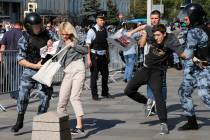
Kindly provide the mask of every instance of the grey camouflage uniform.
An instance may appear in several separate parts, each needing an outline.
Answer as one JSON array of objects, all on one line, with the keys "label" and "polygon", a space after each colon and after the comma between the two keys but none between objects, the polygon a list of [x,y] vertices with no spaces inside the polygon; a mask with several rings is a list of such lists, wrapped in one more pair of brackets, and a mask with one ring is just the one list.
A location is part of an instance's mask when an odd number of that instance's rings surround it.
[{"label": "grey camouflage uniform", "polygon": [[180,98],[181,104],[184,110],[184,115],[188,116],[192,116],[195,115],[195,112],[191,95],[192,94],[194,89],[197,88],[199,97],[200,97],[204,104],[205,103],[210,109],[210,96],[208,92],[209,91],[210,83],[210,68],[209,66],[206,68],[202,70],[200,69],[193,63],[191,58],[194,56],[194,52],[196,49],[196,47],[207,47],[208,40],[208,36],[202,29],[198,28],[195,28],[188,31],[186,41],[186,46],[185,53],[186,53],[189,60],[184,60],[183,63],[183,69],[184,71],[183,80],[178,91],[179,96]]},{"label": "grey camouflage uniform", "polygon": [[[40,103],[38,109],[38,114],[46,112],[49,106],[49,100],[50,102],[52,91],[53,93],[52,89],[44,85],[43,85],[32,79],[32,77],[37,71],[32,69],[26,68],[25,68],[21,77],[20,83],[19,94],[17,101],[17,111],[19,114],[23,114],[25,113],[29,102],[29,98],[31,91],[35,86],[38,87],[38,91],[37,92],[38,96],[40,99]],[[25,59],[27,60],[27,57],[31,54],[27,54],[27,48],[28,44],[23,35],[19,40],[18,43],[19,53],[18,51],[17,60],[19,61]]]}]

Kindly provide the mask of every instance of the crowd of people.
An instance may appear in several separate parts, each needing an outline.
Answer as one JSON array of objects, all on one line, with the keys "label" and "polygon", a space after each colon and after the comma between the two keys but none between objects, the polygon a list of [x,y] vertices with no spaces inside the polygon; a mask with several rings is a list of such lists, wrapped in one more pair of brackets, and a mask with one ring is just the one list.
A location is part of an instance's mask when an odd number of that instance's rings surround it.
[{"label": "crowd of people", "polygon": [[[207,16],[201,5],[197,4],[189,4],[184,9],[182,20],[178,20],[169,26],[166,26],[160,23],[161,13],[156,10],[152,11],[150,17],[151,21],[151,25],[131,23],[124,21],[117,26],[109,26],[105,27],[105,20],[106,14],[100,11],[96,16],[96,23],[91,26],[83,28],[80,26],[74,26],[69,22],[62,22],[57,26],[53,26],[50,22],[43,26],[41,17],[36,13],[30,13],[25,17],[23,24],[17,21],[12,29],[5,29],[1,25],[1,33],[4,33],[1,41],[0,64],[5,59],[2,54],[6,50],[17,50],[17,60],[19,64],[25,68],[22,74],[17,101],[17,121],[10,131],[17,132],[23,127],[24,117],[29,101],[30,92],[33,87],[38,84],[40,88],[39,93],[40,102],[37,115],[44,113],[48,110],[53,89],[32,79],[33,76],[42,66],[49,59],[57,52],[67,46],[67,49],[61,62],[62,67],[64,67],[64,77],[62,81],[57,108],[57,113],[67,113],[67,105],[70,100],[73,107],[76,117],[77,122],[75,127],[71,129],[71,134],[79,134],[85,132],[83,119],[84,113],[80,99],[85,79],[85,66],[84,59],[86,55],[87,66],[90,68],[90,83],[92,98],[95,101],[100,101],[105,98],[112,100],[115,98],[110,94],[108,84],[110,55],[109,57],[109,47],[107,39],[110,34],[114,34],[117,29],[122,29],[122,35],[136,42],[124,50],[120,54],[125,64],[123,81],[127,83],[124,93],[133,100],[144,105],[146,117],[157,114],[160,122],[160,135],[169,134],[167,122],[167,109],[166,105],[167,99],[167,84],[166,77],[167,69],[171,64],[170,59],[173,58],[173,65],[178,70],[184,69],[183,80],[178,90],[180,100],[184,113],[187,118],[187,122],[179,128],[180,131],[187,130],[198,130],[198,126],[191,95],[195,87],[198,89],[198,94],[203,102],[210,108],[209,80],[210,74],[210,56],[209,52],[210,46],[209,42],[210,29],[207,25]],[[97,83],[99,71],[101,73],[102,86],[101,97],[98,93]],[[147,85],[147,96],[140,94],[137,90],[143,85]],[[42,57],[40,50],[43,46],[47,46],[46,52],[48,57]],[[55,50],[53,54],[51,50]],[[24,26],[24,31],[21,30]]]}]

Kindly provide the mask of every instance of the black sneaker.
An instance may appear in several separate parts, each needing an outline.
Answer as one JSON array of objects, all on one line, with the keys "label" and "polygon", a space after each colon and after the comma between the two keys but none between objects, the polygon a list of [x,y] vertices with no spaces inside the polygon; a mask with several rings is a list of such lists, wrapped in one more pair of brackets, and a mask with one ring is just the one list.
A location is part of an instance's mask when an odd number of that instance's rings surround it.
[{"label": "black sneaker", "polygon": [[84,135],[85,133],[84,128],[74,128],[70,130],[72,135],[78,135],[79,134]]},{"label": "black sneaker", "polygon": [[198,124],[190,124],[188,121],[187,123],[177,129],[180,131],[194,130],[198,130],[199,129]]},{"label": "black sneaker", "polygon": [[176,63],[175,65],[174,63],[174,68],[177,70],[182,70],[182,66],[181,63]]},{"label": "black sneaker", "polygon": [[188,121],[187,123],[186,123],[182,126],[178,128],[179,131],[194,130],[198,130],[199,128],[196,117],[194,114],[193,116],[189,116],[187,117]]},{"label": "black sneaker", "polygon": [[128,82],[127,79],[122,80],[126,83]]},{"label": "black sneaker", "polygon": [[100,101],[101,100],[98,96],[94,96],[91,98],[95,101]]},{"label": "black sneaker", "polygon": [[105,96],[102,96],[103,99],[114,99],[114,96],[113,96],[109,94]]}]

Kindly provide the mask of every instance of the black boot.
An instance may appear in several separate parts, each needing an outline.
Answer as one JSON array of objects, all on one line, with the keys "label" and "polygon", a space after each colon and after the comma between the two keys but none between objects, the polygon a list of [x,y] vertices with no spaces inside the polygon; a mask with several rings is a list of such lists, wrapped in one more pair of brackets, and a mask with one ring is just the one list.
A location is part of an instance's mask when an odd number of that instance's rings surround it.
[{"label": "black boot", "polygon": [[174,67],[178,70],[182,70],[182,64],[181,63],[177,63],[173,65],[175,66]]},{"label": "black boot", "polygon": [[187,130],[195,130],[199,129],[198,126],[196,118],[196,116],[195,115],[187,117],[188,121],[187,123],[180,127],[179,128],[178,130],[182,131]]},{"label": "black boot", "polygon": [[24,114],[18,114],[17,121],[15,125],[11,128],[11,132],[18,132],[20,128],[21,129],[23,126]]}]

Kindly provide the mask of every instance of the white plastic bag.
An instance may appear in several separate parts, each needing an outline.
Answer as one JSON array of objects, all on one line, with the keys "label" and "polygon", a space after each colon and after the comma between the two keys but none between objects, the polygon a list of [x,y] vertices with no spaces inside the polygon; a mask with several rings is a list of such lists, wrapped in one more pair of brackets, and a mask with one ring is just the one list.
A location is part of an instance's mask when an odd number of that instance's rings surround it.
[{"label": "white plastic bag", "polygon": [[45,46],[41,48],[40,47],[40,52],[41,58],[45,58],[47,54],[54,55],[56,53],[58,46],[58,45],[60,41],[59,40],[55,42],[54,41],[52,47],[48,48],[50,47]]},{"label": "white plastic bag", "polygon": [[131,47],[136,44],[135,40],[125,35],[123,35],[123,29],[118,30],[115,34],[114,34],[108,37],[107,40],[108,42],[112,44],[112,45],[117,47],[121,50],[127,50]]}]

